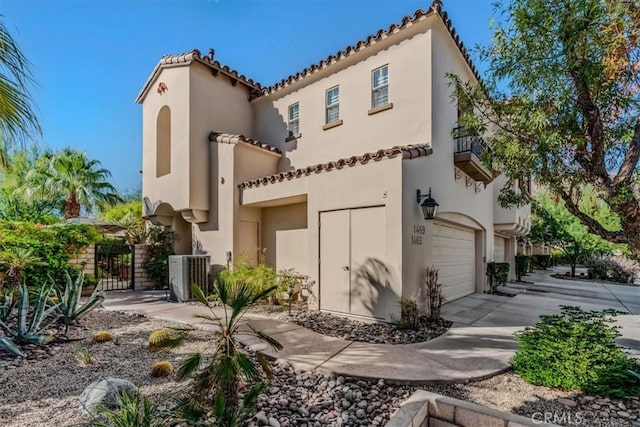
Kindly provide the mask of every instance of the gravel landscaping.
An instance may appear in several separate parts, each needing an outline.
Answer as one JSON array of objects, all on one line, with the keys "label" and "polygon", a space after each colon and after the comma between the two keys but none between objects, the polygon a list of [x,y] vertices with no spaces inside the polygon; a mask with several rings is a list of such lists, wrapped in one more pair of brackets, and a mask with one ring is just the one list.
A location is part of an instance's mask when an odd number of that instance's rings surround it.
[{"label": "gravel landscaping", "polygon": [[[100,377],[115,377],[127,379],[140,386],[141,391],[159,404],[162,411],[168,409],[170,400],[182,386],[169,378],[154,378],[149,375],[151,365],[158,360],[169,360],[177,367],[188,353],[206,350],[213,335],[209,332],[198,330],[191,333],[184,346],[169,354],[150,353],[146,347],[148,335],[152,330],[162,327],[182,326],[168,322],[98,309],[88,315],[74,334],[90,339],[51,346],[32,353],[26,360],[14,360],[6,353],[0,352],[0,381],[4,390],[0,395],[0,426],[88,426],[91,422],[79,414],[78,398],[86,386]],[[285,364],[273,362],[275,376],[267,393],[259,397],[259,411],[250,426],[382,426],[405,399],[415,391],[417,387],[389,385],[382,381],[372,384],[346,377],[331,377],[312,372],[296,370]],[[638,399],[618,400],[587,396],[578,396],[527,384],[511,372],[483,381],[462,385],[427,386],[423,389],[530,417],[535,414],[556,414],[566,421],[560,425],[574,425],[578,415],[588,426],[632,426],[634,421],[640,419],[640,405]],[[114,342],[91,344],[90,336],[98,330],[108,330],[115,336]],[[79,355],[83,352],[90,356],[92,362],[85,365]]]},{"label": "gravel landscaping", "polygon": [[297,311],[282,318],[286,320],[322,334],[352,341],[365,342],[377,344],[409,344],[427,341],[441,335],[447,331],[452,323],[443,319],[433,322],[427,321],[425,317],[421,319],[419,330],[399,330],[393,325],[381,323],[364,322],[317,311]]}]

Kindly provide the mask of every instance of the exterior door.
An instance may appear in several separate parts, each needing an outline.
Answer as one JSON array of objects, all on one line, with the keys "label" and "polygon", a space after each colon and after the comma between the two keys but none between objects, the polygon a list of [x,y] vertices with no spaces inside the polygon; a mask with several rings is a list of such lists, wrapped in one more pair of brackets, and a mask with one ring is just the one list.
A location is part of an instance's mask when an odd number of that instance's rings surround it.
[{"label": "exterior door", "polygon": [[475,266],[475,234],[474,230],[447,224],[434,222],[434,230],[432,251],[434,264],[439,270],[439,279],[443,286],[443,293],[446,303],[475,292],[476,271]]},{"label": "exterior door", "polygon": [[385,318],[386,307],[390,304],[389,275],[385,262],[385,242],[384,207],[371,207],[373,208],[353,209],[320,213],[320,308],[324,310],[369,317]]},{"label": "exterior door", "polygon": [[350,300],[350,293],[349,289],[350,283],[349,265],[350,251],[350,213],[347,209],[342,211],[322,212],[320,218],[320,301],[321,309],[349,314]]}]

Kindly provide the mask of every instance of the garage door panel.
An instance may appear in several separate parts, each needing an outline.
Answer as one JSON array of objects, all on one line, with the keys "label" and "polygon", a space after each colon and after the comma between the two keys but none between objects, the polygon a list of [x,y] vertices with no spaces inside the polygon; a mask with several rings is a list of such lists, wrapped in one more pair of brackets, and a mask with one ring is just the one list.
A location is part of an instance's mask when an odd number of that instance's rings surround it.
[{"label": "garage door panel", "polygon": [[447,302],[475,292],[475,231],[446,224],[435,223],[432,247],[433,264],[439,269],[439,279],[443,286],[443,293]]},{"label": "garage door panel", "polygon": [[336,211],[334,212],[325,212],[321,214],[320,256],[322,261],[320,275],[321,280],[320,287],[320,304],[322,309],[345,313],[349,312],[349,271],[345,269],[349,262],[349,211]]}]

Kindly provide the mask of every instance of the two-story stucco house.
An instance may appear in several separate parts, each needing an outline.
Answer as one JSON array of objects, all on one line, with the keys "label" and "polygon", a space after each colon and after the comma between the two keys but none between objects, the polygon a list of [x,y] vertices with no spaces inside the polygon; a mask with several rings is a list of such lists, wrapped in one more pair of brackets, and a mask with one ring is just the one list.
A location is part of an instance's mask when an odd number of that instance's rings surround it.
[{"label": "two-story stucco house", "polygon": [[[516,238],[528,231],[529,208],[502,209],[495,200],[506,179],[485,166],[480,156],[484,147],[481,138],[451,136],[460,112],[445,74],[452,71],[466,80],[477,81],[479,77],[439,0],[422,10],[267,88],[257,83],[198,51],[161,58],[136,99],[143,109],[143,192],[146,216],[155,222],[172,227],[180,238],[175,247],[179,254],[208,253],[214,265],[226,265],[230,253],[234,260],[243,255],[255,261],[259,249],[265,249],[265,262],[276,268],[294,268],[314,280],[317,308],[332,312],[389,320],[398,312],[400,298],[416,296],[425,266],[437,266],[447,301],[486,289],[486,262],[511,262],[516,251]],[[429,191],[439,205],[434,219],[426,220],[417,197],[417,189],[426,195]]]}]

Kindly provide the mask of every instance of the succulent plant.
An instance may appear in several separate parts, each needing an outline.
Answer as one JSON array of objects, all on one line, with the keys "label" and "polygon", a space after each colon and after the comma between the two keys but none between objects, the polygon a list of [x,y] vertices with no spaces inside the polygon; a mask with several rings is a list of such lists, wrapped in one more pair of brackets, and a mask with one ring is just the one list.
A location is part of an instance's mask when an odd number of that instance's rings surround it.
[{"label": "succulent plant", "polygon": [[67,272],[64,292],[60,289],[56,287],[56,295],[60,305],[61,317],[65,324],[65,335],[70,324],[100,305],[104,300],[104,294],[95,289],[87,301],[82,306],[80,303],[84,279],[84,275],[80,274],[75,281],[71,277]]},{"label": "succulent plant", "polygon": [[106,342],[113,341],[113,335],[111,332],[105,331],[98,331],[93,335],[92,340],[93,343],[102,343]]},{"label": "succulent plant", "polygon": [[168,361],[160,361],[155,363],[152,367],[151,372],[151,377],[163,377],[170,376],[174,372],[173,365]]},{"label": "succulent plant", "polygon": [[155,330],[149,335],[148,342],[148,349],[151,351],[156,351],[173,348],[181,344],[183,340],[182,332],[178,332],[178,330],[174,333],[167,329],[162,329]]},{"label": "succulent plant", "polygon": [[[24,282],[18,289],[17,305],[6,299],[0,310],[0,327],[6,336],[0,338],[0,348],[19,356],[24,356],[16,344],[26,343],[44,345],[52,342],[55,337],[42,333],[60,318],[58,312],[59,304],[52,304],[49,297],[53,290],[53,284],[48,284],[41,287],[33,300],[32,307],[29,303],[29,290]],[[15,328],[9,325],[9,319],[13,316],[15,307],[17,307]]]}]

